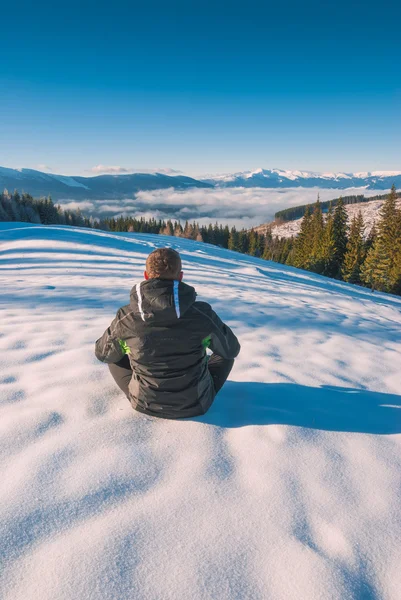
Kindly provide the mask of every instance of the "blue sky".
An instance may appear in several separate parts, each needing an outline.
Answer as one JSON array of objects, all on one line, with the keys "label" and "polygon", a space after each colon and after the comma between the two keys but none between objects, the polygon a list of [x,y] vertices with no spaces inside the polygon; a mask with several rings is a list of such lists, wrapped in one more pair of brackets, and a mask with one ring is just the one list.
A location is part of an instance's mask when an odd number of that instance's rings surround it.
[{"label": "blue sky", "polygon": [[195,175],[267,167],[324,171],[401,170],[401,38],[398,31],[401,13],[400,2],[339,2],[135,2],[88,2],[48,3],[8,2],[1,10],[3,23],[0,57],[0,165],[12,167],[50,168],[53,172],[90,175],[96,165],[117,166],[126,169],[171,168]]}]

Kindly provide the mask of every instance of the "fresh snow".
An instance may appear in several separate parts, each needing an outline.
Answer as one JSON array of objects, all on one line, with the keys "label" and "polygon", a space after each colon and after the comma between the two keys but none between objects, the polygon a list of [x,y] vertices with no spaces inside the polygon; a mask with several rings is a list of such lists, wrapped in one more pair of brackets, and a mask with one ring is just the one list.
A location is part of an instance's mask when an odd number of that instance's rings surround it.
[{"label": "fresh snow", "polygon": [[[0,228],[0,352],[0,456],[2,480],[0,504],[1,600],[332,600],[399,600],[401,585],[401,377],[401,299],[200,243],[159,236],[110,233],[74,228],[1,223]],[[185,280],[197,288],[199,299],[209,301],[240,338],[242,350],[228,382],[205,417],[181,421],[158,420],[136,413],[113,383],[106,367],[94,358],[94,341],[103,333],[119,307],[128,301],[130,288],[141,279],[146,256],[153,248],[171,243],[183,256]]]},{"label": "fresh snow", "polygon": [[401,175],[401,171],[375,171],[371,172],[362,172],[356,173],[352,176],[356,177],[364,179],[364,178],[369,177],[386,177],[397,176]]},{"label": "fresh snow", "polygon": [[49,174],[49,176],[61,182],[70,187],[76,187],[81,188],[88,189],[88,187],[81,183],[77,181],[73,178],[68,176],[58,175]]},{"label": "fresh snow", "polygon": [[22,175],[21,171],[23,170],[21,169],[13,169],[5,167],[1,167],[0,165],[0,175],[7,176],[7,177],[12,175],[13,176],[17,178],[20,178]]},{"label": "fresh snow", "polygon": [[240,180],[248,180],[254,178],[271,179],[280,180],[280,178],[291,181],[299,181],[300,186],[305,185],[302,180],[306,180],[310,179],[315,180],[332,180],[333,182],[343,180],[350,180],[355,179],[368,180],[368,182],[361,181],[361,185],[363,186],[371,180],[375,178],[382,179],[380,178],[396,177],[401,175],[401,171],[380,171],[351,173],[337,172],[320,172],[296,170],[270,169],[257,168],[257,169],[232,173],[218,174],[210,174],[199,177],[200,180],[213,180],[216,184],[234,181],[238,181],[240,186]]},{"label": "fresh snow", "polygon": [[[349,222],[361,211],[363,216],[365,227],[364,233],[366,237],[370,232],[374,224],[377,223],[380,218],[380,210],[383,204],[384,200],[377,200],[367,202],[344,205],[348,214]],[[254,228],[258,233],[265,233],[267,226],[272,225],[272,235],[281,238],[287,238],[298,235],[301,227],[302,218],[291,221],[289,221],[279,224],[264,224]],[[397,205],[401,208],[401,199],[397,200]]]},{"label": "fresh snow", "polygon": [[0,176],[2,175],[5,177],[14,177],[20,179],[27,175],[30,175],[37,179],[43,179],[45,180],[54,179],[59,181],[70,187],[76,187],[80,188],[89,189],[85,185],[81,183],[76,181],[73,177],[62,175],[58,175],[50,173],[44,173],[37,170],[21,168],[17,169],[13,169],[0,166]]}]

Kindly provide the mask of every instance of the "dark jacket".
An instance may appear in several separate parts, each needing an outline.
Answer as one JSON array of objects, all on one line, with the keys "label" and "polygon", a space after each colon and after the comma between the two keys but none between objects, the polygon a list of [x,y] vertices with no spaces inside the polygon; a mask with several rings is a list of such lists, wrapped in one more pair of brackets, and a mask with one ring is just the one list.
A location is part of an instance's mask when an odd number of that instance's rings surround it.
[{"label": "dark jacket", "polygon": [[224,358],[233,359],[238,355],[240,348],[239,342],[229,327],[223,323],[208,303],[196,301],[196,293],[194,288],[182,282],[158,279],[151,279],[137,284],[131,291],[129,304],[120,308],[110,326],[96,343],[96,357],[103,362],[116,364],[127,352],[133,373],[129,388],[129,398],[134,408],[146,414],[168,418],[189,417],[204,414],[210,406],[215,396],[213,382],[207,367],[206,347]]}]

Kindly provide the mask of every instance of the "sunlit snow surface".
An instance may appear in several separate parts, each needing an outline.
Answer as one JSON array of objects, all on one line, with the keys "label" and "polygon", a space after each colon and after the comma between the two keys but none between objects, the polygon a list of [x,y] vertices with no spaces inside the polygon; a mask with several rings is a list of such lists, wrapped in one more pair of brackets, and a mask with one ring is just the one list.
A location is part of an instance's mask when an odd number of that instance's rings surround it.
[{"label": "sunlit snow surface", "polygon": [[[0,597],[4,600],[399,600],[401,585],[401,369],[401,298],[388,296],[192,241],[147,235],[113,234],[71,228],[0,224],[0,450],[1,472],[0,505]],[[243,348],[228,382],[205,417],[180,422],[152,419],[135,412],[112,382],[106,366],[95,361],[94,341],[108,326],[117,308],[128,301],[131,286],[141,278],[146,255],[155,247],[171,243],[182,253],[186,281],[197,288],[200,299],[208,301],[239,336]]]},{"label": "sunlit snow surface", "polygon": [[[384,200],[377,200],[366,202],[353,204],[349,204],[345,206],[348,216],[350,222],[361,210],[364,222],[364,232],[365,236],[368,236],[374,224],[379,222],[380,218],[380,212],[384,202]],[[287,238],[298,235],[301,227],[302,219],[296,219],[298,220],[288,221],[278,225],[273,225],[272,234],[281,238]],[[266,229],[266,225],[262,225],[254,229],[261,233],[265,233]],[[397,200],[396,203],[399,208],[401,208],[401,200]]]}]

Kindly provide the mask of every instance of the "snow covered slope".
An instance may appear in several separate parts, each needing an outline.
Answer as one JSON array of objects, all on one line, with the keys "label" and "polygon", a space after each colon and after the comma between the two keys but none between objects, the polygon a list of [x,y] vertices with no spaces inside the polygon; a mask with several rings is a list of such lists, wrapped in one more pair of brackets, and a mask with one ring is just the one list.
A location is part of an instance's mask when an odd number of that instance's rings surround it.
[{"label": "snow covered slope", "polygon": [[[401,395],[401,299],[321,278],[315,275],[191,241],[155,236],[106,233],[79,229],[2,223],[0,231],[0,456],[2,479],[0,491],[0,597],[4,600],[356,600],[399,600],[401,585]],[[200,299],[209,301],[239,336],[243,349],[228,382],[205,417],[179,422],[150,419],[133,411],[93,353],[94,341],[109,324],[117,308],[128,301],[130,287],[141,278],[146,255],[155,247],[171,243],[183,254],[185,281],[197,287]]]},{"label": "snow covered slope", "polygon": [[[368,235],[373,226],[373,224],[379,220],[380,216],[380,210],[383,204],[384,200],[377,200],[368,202],[345,205],[348,215],[349,221],[361,211],[363,216],[365,227],[365,235]],[[272,223],[272,231],[273,235],[282,238],[297,236],[300,230],[302,219],[299,219],[279,224]],[[256,232],[265,233],[266,227],[271,224],[264,224],[254,228]],[[397,205],[401,207],[401,199],[397,200]]]}]

